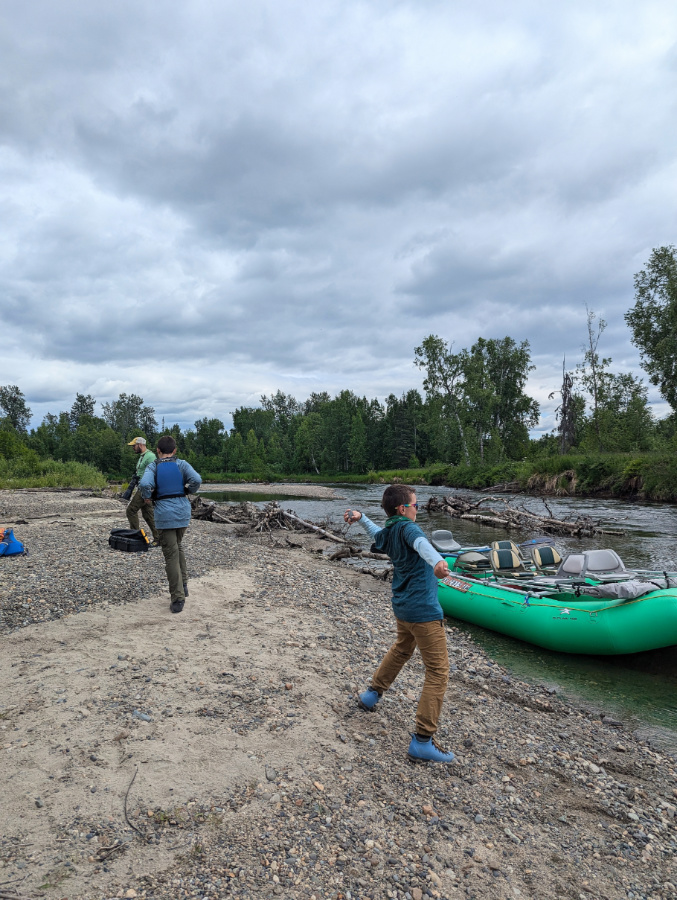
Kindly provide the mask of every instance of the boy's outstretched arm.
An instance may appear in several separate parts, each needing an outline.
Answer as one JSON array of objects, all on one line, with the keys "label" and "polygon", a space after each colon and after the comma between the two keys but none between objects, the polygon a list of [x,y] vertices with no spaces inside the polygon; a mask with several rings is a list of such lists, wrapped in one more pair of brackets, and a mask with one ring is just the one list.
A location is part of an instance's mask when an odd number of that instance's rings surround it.
[{"label": "boy's outstretched arm", "polygon": [[370,537],[374,537],[381,529],[364,514],[356,510],[349,510],[344,513],[344,521],[348,524],[359,523]]},{"label": "boy's outstretched arm", "polygon": [[434,573],[437,578],[441,579],[449,575],[449,568],[447,562],[424,536],[420,536],[413,542],[413,549],[428,563],[433,567]]}]

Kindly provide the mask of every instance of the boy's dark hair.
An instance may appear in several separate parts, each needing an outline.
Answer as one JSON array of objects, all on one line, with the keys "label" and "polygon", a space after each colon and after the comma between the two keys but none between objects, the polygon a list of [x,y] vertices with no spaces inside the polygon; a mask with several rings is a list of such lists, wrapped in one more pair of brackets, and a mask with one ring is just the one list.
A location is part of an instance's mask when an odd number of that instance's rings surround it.
[{"label": "boy's dark hair", "polygon": [[165,435],[160,437],[157,443],[157,449],[164,454],[172,454],[176,449],[176,440],[170,435]]},{"label": "boy's dark hair", "polygon": [[410,486],[402,484],[396,484],[388,486],[384,492],[381,503],[382,507],[389,517],[395,515],[397,511],[397,506],[408,504],[415,492]]}]

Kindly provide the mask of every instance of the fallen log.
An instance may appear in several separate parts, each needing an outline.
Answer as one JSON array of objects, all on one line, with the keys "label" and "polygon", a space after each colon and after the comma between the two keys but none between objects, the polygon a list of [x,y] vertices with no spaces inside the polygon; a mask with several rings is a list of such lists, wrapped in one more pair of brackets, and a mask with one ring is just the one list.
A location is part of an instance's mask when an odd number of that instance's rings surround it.
[{"label": "fallen log", "polygon": [[348,544],[348,542],[343,538],[333,534],[318,526],[303,520],[289,511],[282,511],[282,515],[287,519],[315,533],[318,533],[327,539],[340,544]]},{"label": "fallen log", "polygon": [[[509,530],[517,529],[530,531],[536,528],[547,533],[583,537],[598,535],[623,535],[623,531],[607,528],[600,521],[595,521],[589,516],[579,516],[573,520],[567,520],[556,517],[546,502],[542,500],[548,515],[544,515],[525,509],[523,505],[498,497],[485,497],[474,501],[467,498],[450,494],[441,498],[431,496],[426,505],[427,512],[441,512],[451,517],[474,522],[485,526]],[[501,509],[485,506],[489,501],[503,505]]]}]

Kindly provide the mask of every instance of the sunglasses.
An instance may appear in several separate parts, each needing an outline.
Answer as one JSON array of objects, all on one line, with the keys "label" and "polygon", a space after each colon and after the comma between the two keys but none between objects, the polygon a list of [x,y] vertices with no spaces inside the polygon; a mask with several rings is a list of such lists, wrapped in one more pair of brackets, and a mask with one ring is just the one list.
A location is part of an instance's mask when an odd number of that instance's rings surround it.
[{"label": "sunglasses", "polygon": [[415,503],[411,504],[405,504],[401,505],[405,508],[409,508],[412,507],[418,510],[419,506],[419,504],[418,503]]}]

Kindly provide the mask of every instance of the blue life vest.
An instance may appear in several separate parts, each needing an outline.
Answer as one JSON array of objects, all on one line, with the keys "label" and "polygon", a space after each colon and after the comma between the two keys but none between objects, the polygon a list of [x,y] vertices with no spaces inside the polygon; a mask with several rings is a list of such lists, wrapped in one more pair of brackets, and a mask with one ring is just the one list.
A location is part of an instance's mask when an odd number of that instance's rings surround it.
[{"label": "blue life vest", "polygon": [[155,476],[156,487],[153,493],[153,499],[158,500],[179,497],[184,497],[186,493],[184,483],[184,477],[177,464],[176,459],[157,460]]},{"label": "blue life vest", "polygon": [[11,528],[3,529],[0,528],[0,556],[9,556],[27,553],[22,542],[18,541],[15,537]]}]

